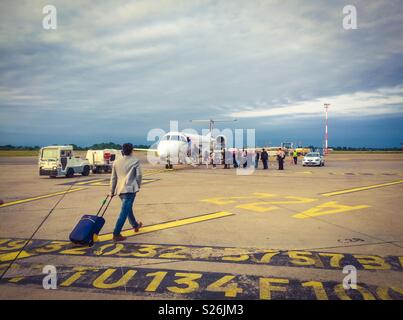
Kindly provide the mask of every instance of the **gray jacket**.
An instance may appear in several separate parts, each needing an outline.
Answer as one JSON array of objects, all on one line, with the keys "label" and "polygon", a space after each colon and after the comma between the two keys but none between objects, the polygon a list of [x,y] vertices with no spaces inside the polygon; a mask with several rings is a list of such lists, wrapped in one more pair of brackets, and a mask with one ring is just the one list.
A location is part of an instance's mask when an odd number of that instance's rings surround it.
[{"label": "gray jacket", "polygon": [[142,171],[139,160],[133,156],[123,156],[122,158],[115,161],[113,165],[111,178],[110,182],[111,192],[112,195],[119,195],[123,193],[134,193],[138,192],[141,186],[142,178]]}]

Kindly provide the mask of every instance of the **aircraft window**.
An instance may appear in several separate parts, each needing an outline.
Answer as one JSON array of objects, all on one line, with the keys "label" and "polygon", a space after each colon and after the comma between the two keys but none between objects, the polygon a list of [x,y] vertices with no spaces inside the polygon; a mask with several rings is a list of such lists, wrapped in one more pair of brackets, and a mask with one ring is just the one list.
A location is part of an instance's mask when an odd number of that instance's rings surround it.
[{"label": "aircraft window", "polygon": [[171,136],[171,140],[178,141],[180,141],[180,137],[176,135],[175,136]]},{"label": "aircraft window", "polygon": [[180,137],[181,141],[186,142],[187,142],[187,139],[183,136]]},{"label": "aircraft window", "polygon": [[170,135],[167,135],[163,136],[161,140],[163,141],[170,140]]}]

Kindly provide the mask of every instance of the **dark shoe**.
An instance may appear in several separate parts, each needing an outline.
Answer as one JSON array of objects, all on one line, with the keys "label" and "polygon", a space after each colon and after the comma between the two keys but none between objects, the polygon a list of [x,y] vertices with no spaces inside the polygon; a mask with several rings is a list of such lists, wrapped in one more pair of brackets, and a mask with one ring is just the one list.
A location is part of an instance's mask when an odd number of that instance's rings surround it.
[{"label": "dark shoe", "polygon": [[114,235],[113,237],[113,241],[116,242],[124,241],[128,238],[121,235]]},{"label": "dark shoe", "polygon": [[139,222],[137,226],[137,227],[134,228],[135,233],[136,232],[139,232],[139,229],[143,226],[142,222]]}]

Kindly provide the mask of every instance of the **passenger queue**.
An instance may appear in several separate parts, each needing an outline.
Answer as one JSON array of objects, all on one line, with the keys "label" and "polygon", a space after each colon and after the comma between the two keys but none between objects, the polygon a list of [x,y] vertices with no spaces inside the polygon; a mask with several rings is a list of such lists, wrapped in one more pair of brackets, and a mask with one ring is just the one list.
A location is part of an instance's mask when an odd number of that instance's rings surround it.
[{"label": "passenger queue", "polygon": [[[256,171],[261,168],[264,170],[268,170],[270,166],[270,155],[264,147],[261,151],[257,150],[252,151],[244,149],[232,150],[227,149],[210,151],[205,150],[201,157],[201,162],[208,168],[215,169],[219,166],[221,166],[225,169],[236,168],[249,168],[253,167]],[[275,160],[278,165],[278,170],[284,170],[284,164],[286,157],[286,152],[280,147],[275,154]],[[295,150],[292,154],[292,164],[297,165],[298,163],[298,154]],[[197,155],[193,157],[193,161],[197,162]],[[193,154],[197,153],[191,152]]]}]

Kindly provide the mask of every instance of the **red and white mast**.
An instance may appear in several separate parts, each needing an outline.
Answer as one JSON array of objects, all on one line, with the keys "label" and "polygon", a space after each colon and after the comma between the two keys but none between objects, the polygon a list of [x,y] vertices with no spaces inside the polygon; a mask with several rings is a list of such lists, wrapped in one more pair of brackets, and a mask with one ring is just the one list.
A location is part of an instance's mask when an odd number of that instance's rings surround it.
[{"label": "red and white mast", "polygon": [[328,154],[328,109],[330,105],[329,103],[325,103],[324,105],[325,111],[325,148],[324,153],[327,154]]}]

